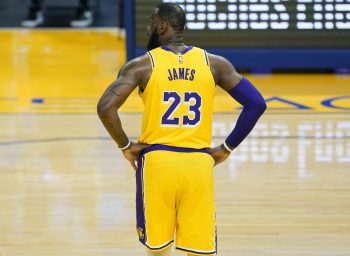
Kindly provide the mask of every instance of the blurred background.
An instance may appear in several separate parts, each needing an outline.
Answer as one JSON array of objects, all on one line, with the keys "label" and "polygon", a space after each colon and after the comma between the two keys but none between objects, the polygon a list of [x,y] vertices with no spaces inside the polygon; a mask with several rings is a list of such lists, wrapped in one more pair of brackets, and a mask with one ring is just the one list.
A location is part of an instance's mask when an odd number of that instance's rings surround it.
[{"label": "blurred background", "polygon": [[[0,255],[144,255],[144,249],[138,244],[135,228],[135,184],[133,171],[105,130],[96,114],[96,105],[104,90],[116,77],[120,68],[125,62],[146,52],[148,16],[157,4],[163,2],[176,2],[185,9],[187,16],[186,44],[205,48],[208,52],[224,56],[261,91],[267,103],[268,109],[248,138],[233,152],[228,160],[215,168],[215,175],[219,255],[317,255],[350,256],[350,4],[350,0],[111,0],[0,0]],[[233,128],[241,107],[217,87],[214,103],[213,145],[219,145]],[[123,126],[130,139],[137,140],[140,133],[143,104],[135,90],[120,110]]]}]

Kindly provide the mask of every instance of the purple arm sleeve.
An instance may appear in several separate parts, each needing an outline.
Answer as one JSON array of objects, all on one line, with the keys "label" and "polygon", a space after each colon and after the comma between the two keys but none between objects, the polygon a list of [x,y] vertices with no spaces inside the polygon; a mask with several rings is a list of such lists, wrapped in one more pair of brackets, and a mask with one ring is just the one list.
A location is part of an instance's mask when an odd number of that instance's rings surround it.
[{"label": "purple arm sleeve", "polygon": [[233,98],[243,106],[243,109],[238,119],[235,127],[225,141],[227,145],[232,148],[236,148],[248,135],[254,127],[260,117],[266,109],[266,104],[264,99],[257,89],[253,85],[250,81],[243,77],[243,79],[233,88],[228,92]]}]

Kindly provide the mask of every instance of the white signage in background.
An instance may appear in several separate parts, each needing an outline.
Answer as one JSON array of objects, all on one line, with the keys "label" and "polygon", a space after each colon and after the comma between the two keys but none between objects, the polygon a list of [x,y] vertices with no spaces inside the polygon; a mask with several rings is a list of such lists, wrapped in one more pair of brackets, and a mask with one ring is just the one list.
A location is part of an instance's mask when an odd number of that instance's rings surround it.
[{"label": "white signage in background", "polygon": [[[292,27],[292,29],[303,30],[336,29],[350,29],[350,1],[346,0],[298,0],[296,1],[282,0],[197,0],[162,0],[166,2],[178,3],[186,12],[187,24],[187,28],[191,30],[200,30],[204,29],[215,30],[226,30],[224,29],[234,30],[238,29],[243,30],[264,30],[268,29],[275,30],[284,30],[291,29],[291,20],[296,21],[296,28]],[[226,4],[225,12],[219,12],[217,7],[219,5]],[[295,6],[295,10],[287,10],[287,6]]]},{"label": "white signage in background", "polygon": [[[324,122],[318,121],[303,121],[293,127],[287,123],[281,122],[269,123],[259,122],[250,135],[249,138],[240,145],[229,158],[229,170],[232,177],[235,177],[242,164],[247,162],[266,164],[271,163],[275,165],[288,163],[288,169],[295,169],[297,177],[308,177],[310,175],[310,169],[315,169],[314,164],[330,164],[335,163],[348,165],[350,171],[350,121],[328,121]],[[234,128],[234,123],[228,124],[222,122],[215,122],[213,126],[213,136],[225,138],[229,132]],[[329,171],[332,171],[331,164]],[[215,141],[216,145],[219,142]],[[310,168],[311,164],[314,167]]]},{"label": "white signage in background", "polygon": [[[350,29],[350,2],[343,0],[324,0],[320,1],[302,0],[297,0],[297,29],[303,29],[301,30],[310,29]],[[307,13],[311,13],[311,17],[307,17]]]}]

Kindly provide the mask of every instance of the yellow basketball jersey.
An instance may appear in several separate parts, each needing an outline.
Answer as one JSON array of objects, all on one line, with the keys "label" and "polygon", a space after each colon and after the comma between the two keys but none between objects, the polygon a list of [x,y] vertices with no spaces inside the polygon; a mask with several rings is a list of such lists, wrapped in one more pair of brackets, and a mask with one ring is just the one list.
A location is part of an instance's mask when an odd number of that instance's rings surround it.
[{"label": "yellow basketball jersey", "polygon": [[144,91],[141,96],[145,106],[142,127],[142,135],[138,141],[149,144],[161,144],[170,146],[192,148],[201,148],[210,147],[212,134],[212,114],[215,83],[210,68],[209,59],[206,52],[202,49],[194,47],[189,47],[180,54],[176,54],[170,48],[160,47],[148,52],[152,67],[152,74],[148,83]]}]

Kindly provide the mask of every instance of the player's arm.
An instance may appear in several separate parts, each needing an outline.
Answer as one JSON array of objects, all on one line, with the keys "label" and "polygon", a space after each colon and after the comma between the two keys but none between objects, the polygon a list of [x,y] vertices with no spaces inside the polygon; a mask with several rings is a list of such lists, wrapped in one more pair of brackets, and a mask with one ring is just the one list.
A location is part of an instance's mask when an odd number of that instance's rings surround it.
[{"label": "player's arm", "polygon": [[123,151],[124,155],[134,168],[136,168],[135,161],[138,156],[138,154],[144,147],[143,145],[136,143],[132,143],[128,138],[122,127],[121,121],[118,114],[118,110],[123,104],[134,89],[139,85],[144,85],[148,82],[145,80],[150,72],[151,68],[149,62],[148,56],[142,56],[142,57],[132,60],[124,65],[119,72],[117,79],[109,85],[99,100],[97,107],[97,113],[105,128],[113,139]]},{"label": "player's arm", "polygon": [[228,156],[248,135],[254,127],[260,117],[266,109],[266,104],[264,99],[260,93],[249,80],[238,74],[233,66],[229,61],[222,57],[210,54],[209,57],[210,58],[211,68],[216,84],[229,93],[229,95],[243,106],[243,108],[239,116],[235,127],[225,140],[223,144],[219,147],[217,154],[214,158],[217,164],[225,160]]}]

